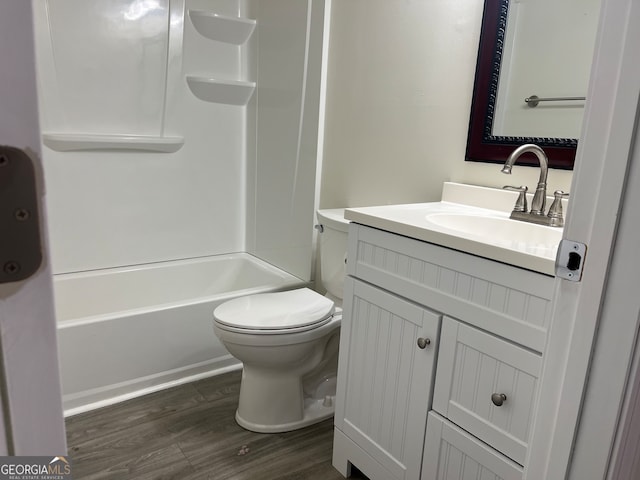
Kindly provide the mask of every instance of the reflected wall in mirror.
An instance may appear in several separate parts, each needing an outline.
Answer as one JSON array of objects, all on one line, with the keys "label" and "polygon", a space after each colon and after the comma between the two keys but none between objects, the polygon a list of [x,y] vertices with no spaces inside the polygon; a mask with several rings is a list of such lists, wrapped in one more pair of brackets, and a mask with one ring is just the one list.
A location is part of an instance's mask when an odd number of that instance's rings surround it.
[{"label": "reflected wall in mirror", "polygon": [[[572,169],[586,101],[573,99],[586,96],[601,0],[485,0],[467,146],[466,160],[499,163],[504,161],[514,148],[525,143],[534,143],[543,147],[553,168]],[[519,163],[537,165],[534,156]],[[533,96],[550,100],[525,101]]]}]

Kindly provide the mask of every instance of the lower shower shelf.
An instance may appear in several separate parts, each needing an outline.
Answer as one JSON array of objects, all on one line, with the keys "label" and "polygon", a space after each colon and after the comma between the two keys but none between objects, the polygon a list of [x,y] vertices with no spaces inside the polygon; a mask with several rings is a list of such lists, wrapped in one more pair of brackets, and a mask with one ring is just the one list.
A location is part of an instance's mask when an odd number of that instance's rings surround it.
[{"label": "lower shower shelf", "polygon": [[186,79],[191,92],[199,99],[206,101],[224,104],[244,106],[252,96],[256,86],[255,82],[238,81],[228,80],[221,80],[205,77],[191,76],[187,76]]},{"label": "lower shower shelf", "polygon": [[45,145],[50,148],[57,151],[78,151],[101,150],[127,150],[153,152],[168,153],[173,153],[180,149],[184,143],[184,137],[147,136],[139,135],[111,135],[89,134],[54,133],[43,133],[42,138]]}]

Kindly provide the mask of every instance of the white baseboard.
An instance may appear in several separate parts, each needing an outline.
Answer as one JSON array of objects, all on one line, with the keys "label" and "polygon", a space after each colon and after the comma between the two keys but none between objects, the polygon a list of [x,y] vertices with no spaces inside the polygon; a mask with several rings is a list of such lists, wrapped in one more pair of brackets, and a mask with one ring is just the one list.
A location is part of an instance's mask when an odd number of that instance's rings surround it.
[{"label": "white baseboard", "polygon": [[63,402],[64,416],[68,417],[100,408],[162,390],[209,377],[219,375],[242,368],[242,364],[236,359],[230,355],[226,355],[208,361],[128,381],[88,390],[68,395],[63,395]]}]

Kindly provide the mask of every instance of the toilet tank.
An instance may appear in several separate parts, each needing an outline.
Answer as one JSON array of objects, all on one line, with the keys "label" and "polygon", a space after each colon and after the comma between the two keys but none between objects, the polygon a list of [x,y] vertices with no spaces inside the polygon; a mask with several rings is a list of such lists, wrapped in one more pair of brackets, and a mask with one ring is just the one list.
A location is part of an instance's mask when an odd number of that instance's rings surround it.
[{"label": "toilet tank", "polygon": [[320,283],[330,297],[340,306],[343,295],[343,287],[346,271],[347,238],[349,222],[344,219],[344,208],[338,209],[326,209],[317,211],[317,215],[319,227]]}]

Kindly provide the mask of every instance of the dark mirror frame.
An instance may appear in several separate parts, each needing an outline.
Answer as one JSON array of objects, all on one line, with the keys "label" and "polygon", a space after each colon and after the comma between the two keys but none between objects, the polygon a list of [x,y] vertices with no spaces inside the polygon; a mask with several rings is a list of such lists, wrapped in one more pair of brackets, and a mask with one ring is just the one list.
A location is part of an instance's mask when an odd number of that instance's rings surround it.
[{"label": "dark mirror frame", "polygon": [[[506,29],[509,0],[485,0],[473,94],[465,160],[478,162],[503,163],[511,152],[517,147],[526,143],[533,143],[542,147],[548,156],[550,167],[562,169],[573,169],[577,143],[577,139],[528,137],[494,136],[492,130],[499,75]],[[534,155],[530,157],[526,156],[518,160],[518,164],[539,165]]]}]

